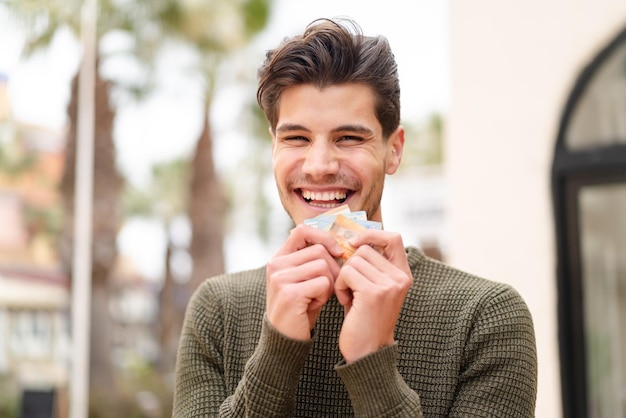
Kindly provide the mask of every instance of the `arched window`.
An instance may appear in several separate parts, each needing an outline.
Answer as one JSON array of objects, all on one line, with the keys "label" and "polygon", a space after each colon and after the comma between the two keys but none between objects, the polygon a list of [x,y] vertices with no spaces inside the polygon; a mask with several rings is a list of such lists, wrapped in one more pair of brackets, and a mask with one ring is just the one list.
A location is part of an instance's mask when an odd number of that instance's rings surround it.
[{"label": "arched window", "polygon": [[552,180],[556,231],[558,270],[557,274],[559,333],[564,418],[583,417],[587,418],[626,417],[626,30],[624,30],[582,71],[564,109],[556,145],[552,173]]}]

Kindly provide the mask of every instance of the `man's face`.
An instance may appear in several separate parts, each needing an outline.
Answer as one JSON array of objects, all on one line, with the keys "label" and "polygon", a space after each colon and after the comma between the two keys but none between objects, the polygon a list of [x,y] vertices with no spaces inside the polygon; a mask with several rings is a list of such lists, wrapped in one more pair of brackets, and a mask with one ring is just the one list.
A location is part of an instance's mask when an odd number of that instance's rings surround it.
[{"label": "man's face", "polygon": [[361,84],[351,83],[331,86],[321,89],[309,84],[294,86],[287,89],[281,94],[276,132],[272,135],[274,175],[282,204],[296,224],[325,212],[334,207],[347,203],[352,211],[365,210],[369,219],[382,222],[380,205],[385,175],[395,173],[400,162],[404,143],[404,132],[401,126],[384,142],[382,134],[382,128],[375,114],[374,95],[369,87]]}]

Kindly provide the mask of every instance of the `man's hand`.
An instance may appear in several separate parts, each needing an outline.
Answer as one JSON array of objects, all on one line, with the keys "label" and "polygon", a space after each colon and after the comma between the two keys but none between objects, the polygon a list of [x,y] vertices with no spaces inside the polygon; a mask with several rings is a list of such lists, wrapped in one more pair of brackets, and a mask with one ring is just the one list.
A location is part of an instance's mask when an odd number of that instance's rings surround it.
[{"label": "man's hand", "polygon": [[335,282],[334,290],[339,302],[345,307],[345,316],[339,338],[339,348],[346,362],[350,363],[385,346],[393,344],[395,325],[405,298],[413,280],[408,263],[404,246],[400,234],[376,230],[367,230],[357,235],[349,244],[358,249],[343,265]]},{"label": "man's hand", "polygon": [[300,340],[309,340],[311,332],[322,308],[333,293],[333,288],[340,269],[335,258],[342,254],[342,250],[330,234],[305,225],[299,225],[294,228],[286,241],[267,265],[267,317],[272,326],[287,337]]}]

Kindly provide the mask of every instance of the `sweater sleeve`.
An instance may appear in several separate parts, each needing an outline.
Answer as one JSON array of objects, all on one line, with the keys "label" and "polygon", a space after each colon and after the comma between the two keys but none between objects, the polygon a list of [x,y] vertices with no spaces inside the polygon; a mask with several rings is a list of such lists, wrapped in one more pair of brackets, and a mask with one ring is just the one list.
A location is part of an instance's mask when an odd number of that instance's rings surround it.
[{"label": "sweater sleeve", "polygon": [[534,331],[531,315],[525,303],[517,292],[509,286],[502,285],[486,295],[484,302],[477,311],[463,355],[457,392],[449,417],[477,417],[492,416],[516,418],[534,417],[537,383],[537,360]]},{"label": "sweater sleeve", "polygon": [[395,344],[381,349],[350,364],[342,363],[336,366],[336,370],[345,384],[352,402],[356,417],[394,417],[419,418],[423,416],[419,396],[405,382],[397,369],[398,346]]},{"label": "sweater sleeve", "polygon": [[177,363],[173,410],[172,417],[177,418],[210,417],[265,417],[269,416],[284,417],[293,417],[297,384],[305,360],[313,342],[291,340],[274,330],[266,320],[263,321],[261,334],[257,347],[245,366],[243,375],[234,393],[229,394],[225,382],[222,349],[224,337],[222,311],[218,301],[205,288],[195,294],[188,306],[179,346]]},{"label": "sweater sleeve", "polygon": [[[482,294],[481,301],[474,307],[469,332],[465,344],[453,401],[446,417],[484,417],[491,416],[513,418],[528,418],[534,416],[537,385],[537,363],[534,332],[531,315],[525,303],[516,291],[507,285],[498,284]],[[422,417],[422,409],[419,395],[406,384],[397,368],[398,346],[394,344],[350,364],[340,364],[336,368],[348,391],[353,404],[356,417]]]},{"label": "sweater sleeve", "polygon": [[279,417],[294,417],[296,403],[296,391],[303,366],[312,346],[312,341],[301,341],[288,338],[276,331],[269,323],[265,317],[260,340],[253,355],[246,364],[244,375],[230,401],[222,404],[220,416]]}]

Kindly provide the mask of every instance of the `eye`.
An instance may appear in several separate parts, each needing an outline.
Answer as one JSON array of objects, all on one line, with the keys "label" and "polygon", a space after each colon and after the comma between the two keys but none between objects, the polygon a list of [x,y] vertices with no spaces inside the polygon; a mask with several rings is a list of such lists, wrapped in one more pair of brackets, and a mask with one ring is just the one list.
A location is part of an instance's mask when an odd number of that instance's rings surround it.
[{"label": "eye", "polygon": [[349,135],[345,135],[338,138],[338,142],[359,142],[359,143],[363,141],[363,138],[359,137],[360,136]]},{"label": "eye", "polygon": [[307,137],[299,135],[293,135],[289,136],[286,136],[282,138],[282,141],[292,143],[304,142],[308,142],[309,140]]}]

